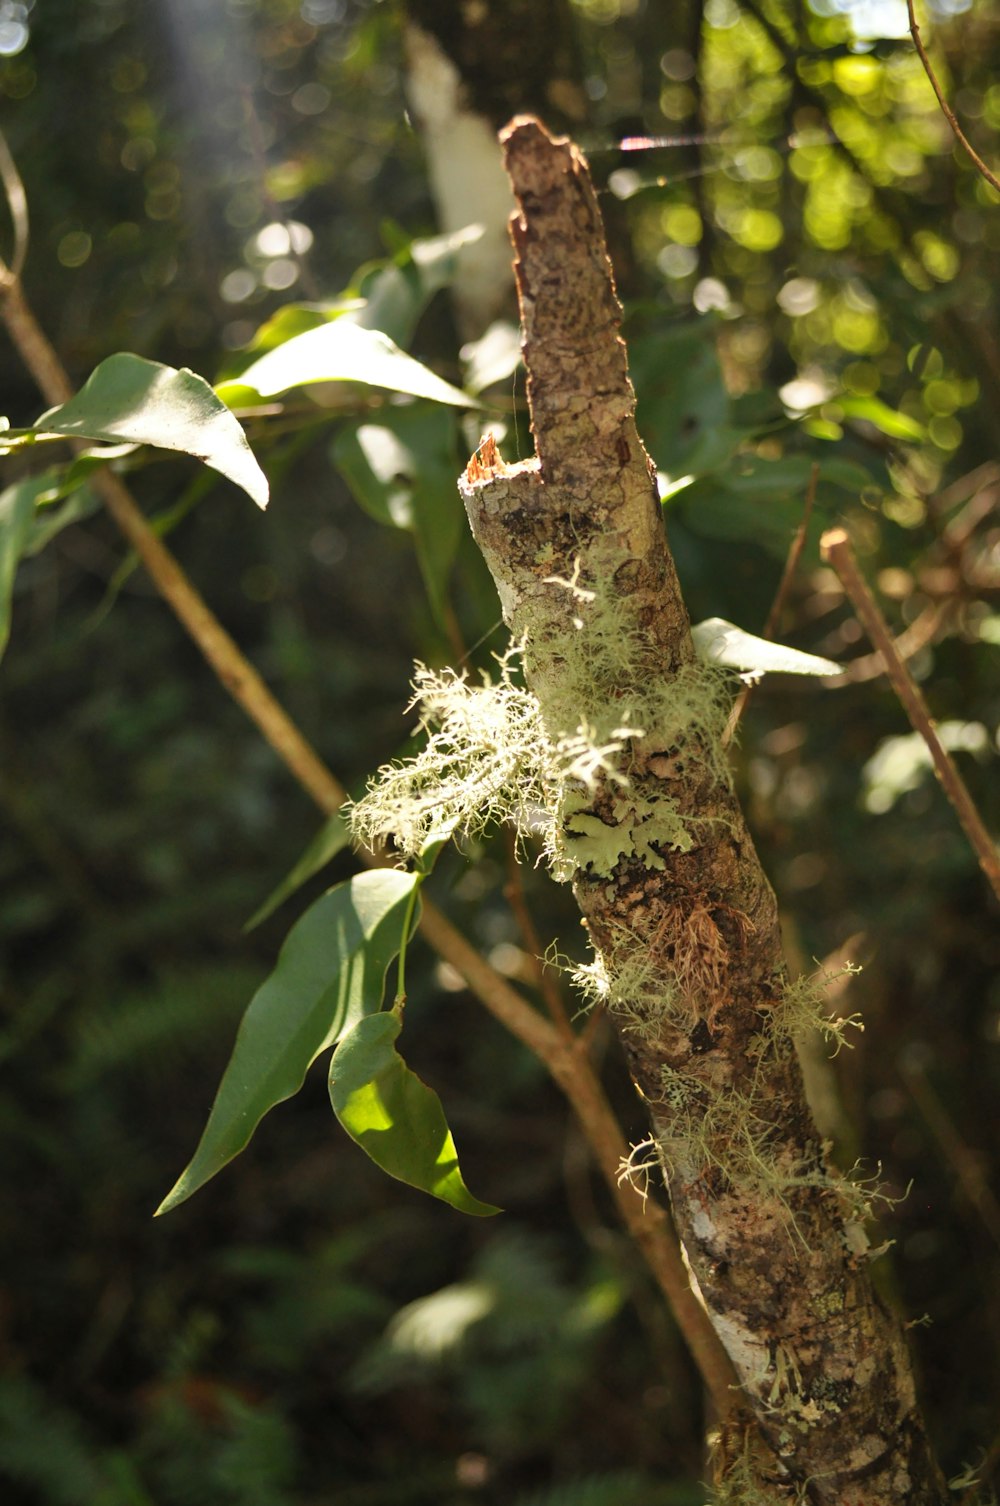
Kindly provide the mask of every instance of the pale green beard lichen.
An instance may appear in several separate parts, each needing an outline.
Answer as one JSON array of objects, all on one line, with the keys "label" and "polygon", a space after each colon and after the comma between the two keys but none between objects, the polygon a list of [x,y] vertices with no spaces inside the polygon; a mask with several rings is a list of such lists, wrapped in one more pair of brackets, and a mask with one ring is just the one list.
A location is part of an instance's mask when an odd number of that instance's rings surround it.
[{"label": "pale green beard lichen", "polygon": [[[698,818],[682,819],[667,789],[672,779],[682,780],[695,764],[708,767],[713,778],[728,783],[729,773],[720,740],[730,705],[731,677],[713,665],[688,665],[666,680],[649,644],[626,626],[626,607],[615,594],[552,578],[572,594],[575,612],[544,625],[544,653],[528,641],[513,648],[500,661],[500,678],[475,685],[451,671],[415,670],[414,695],[427,745],[414,759],[381,768],[350,815],[356,837],[369,843],[391,836],[402,855],[415,858],[429,839],[455,831],[476,834],[493,822],[512,824],[521,839],[535,834],[558,882],[571,881],[580,870],[608,876],[621,859],[636,856],[647,866],[663,868],[665,850],[689,851],[695,844]],[[513,660],[522,653],[539,697],[513,682]],[[641,791],[632,777],[641,747],[647,770]],[[592,808],[599,789],[604,798],[600,816]]]},{"label": "pale green beard lichen", "polygon": [[616,767],[624,742],[613,736],[602,744],[587,725],[579,725],[574,734],[553,742],[546,730],[536,697],[513,681],[513,663],[519,651],[513,647],[499,662],[500,678],[476,685],[451,670],[436,672],[417,665],[412,705],[420,708],[420,727],[428,740],[415,758],[381,767],[373,778],[365,796],[349,810],[354,836],[368,844],[391,836],[401,854],[415,859],[429,840],[455,832],[477,835],[492,823],[510,823],[521,839],[538,835],[559,879],[573,877],[577,864],[567,865],[561,851],[563,801],[582,797],[600,781],[627,783]]},{"label": "pale green beard lichen", "polygon": [[511,679],[511,653],[500,661],[500,680],[474,685],[450,669],[436,672],[417,664],[410,707],[420,707],[420,729],[427,735],[424,748],[414,758],[381,767],[370,782],[366,795],[349,810],[354,836],[370,845],[390,835],[403,856],[415,859],[432,836],[456,831],[476,835],[492,822],[512,822],[521,834],[531,829],[533,808],[550,808],[555,797],[548,775],[552,761],[551,744],[543,729],[536,699]]},{"label": "pale green beard lichen", "polygon": [[[732,700],[732,674],[717,665],[699,662],[683,666],[666,678],[656,647],[630,622],[627,603],[602,581],[588,588],[579,583],[580,566],[578,561],[571,580],[548,576],[547,583],[563,588],[572,598],[573,616],[562,613],[537,627],[525,640],[524,651],[527,675],[536,686],[550,735],[558,740],[574,733],[584,717],[597,743],[624,735],[645,739],[644,752],[671,755],[669,772],[683,773],[685,760],[709,765],[712,775],[727,788],[731,777],[722,742]],[[607,579],[611,579],[616,561],[607,566]]]},{"label": "pale green beard lichen", "polygon": [[[562,611],[543,623],[525,645],[526,670],[537,689],[549,735],[561,742],[581,734],[596,748],[617,745],[621,753],[617,783],[610,810],[593,811],[593,786],[577,788],[569,781],[562,791],[554,852],[556,878],[570,878],[578,868],[609,876],[621,858],[637,856],[644,866],[663,869],[665,850],[689,852],[696,844],[695,819],[682,817],[668,791],[668,781],[689,778],[697,765],[708,768],[712,779],[728,787],[730,773],[721,742],[731,703],[731,675],[715,666],[699,663],[682,666],[667,679],[655,647],[630,622],[626,603],[606,585],[581,586],[579,561],[570,579],[547,577],[547,583],[564,589],[572,599],[572,616]],[[628,778],[638,757],[657,779],[639,782]]]},{"label": "pale green beard lichen", "polygon": [[831,1055],[836,1056],[843,1047],[853,1045],[846,1033],[849,1026],[863,1033],[864,1026],[860,1015],[856,1013],[845,1017],[832,1016],[827,1008],[826,990],[842,977],[857,975],[862,969],[848,962],[838,973],[827,973],[822,970],[813,975],[805,975],[787,984],[773,1012],[772,1030],[783,1032],[793,1041],[816,1029],[835,1048]]},{"label": "pale green beard lichen", "polygon": [[571,980],[582,996],[586,1007],[600,1005],[624,1019],[623,1028],[634,1032],[642,1038],[653,1039],[660,1033],[665,1018],[678,1018],[683,1008],[676,979],[668,976],[651,960],[648,947],[637,945],[632,949],[620,948],[617,964],[612,971],[604,956],[597,955],[592,963],[568,967]]},{"label": "pale green beard lichen", "polygon": [[846,1213],[861,1223],[871,1216],[871,1204],[881,1196],[874,1178],[867,1182],[854,1171],[847,1178],[819,1163],[804,1164],[791,1158],[776,1139],[767,1101],[767,1080],[762,1069],[763,1059],[772,1052],[779,1058],[793,1051],[795,1041],[811,1030],[818,1030],[835,1046],[834,1055],[849,1042],[846,1027],[863,1028],[859,1017],[833,1018],[826,1009],[825,990],[841,976],[859,971],[849,964],[840,974],[814,974],[786,984],[777,1004],[767,1011],[761,1033],[752,1041],[749,1054],[754,1069],[739,1083],[721,1084],[709,1091],[701,1080],[665,1066],[662,1071],[663,1098],[670,1111],[669,1128],[660,1130],[658,1146],[666,1166],[679,1170],[687,1179],[714,1166],[733,1188],[775,1198],[788,1214],[789,1224],[795,1225],[785,1196],[806,1187],[819,1187],[839,1194]]},{"label": "pale green beard lichen", "polygon": [[730,952],[717,920],[719,910],[726,910],[737,929],[746,930],[746,920],[736,911],[724,906],[709,907],[688,896],[682,901],[661,905],[657,925],[641,937],[623,927],[615,928],[602,954],[591,963],[571,969],[571,978],[587,1004],[600,1003],[623,1019],[623,1027],[645,1039],[661,1038],[666,1025],[687,1034],[696,1020],[703,1019],[711,1026],[724,1002],[724,979]]},{"label": "pale green beard lichen", "polygon": [[713,1491],[713,1506],[789,1506],[807,1500],[807,1485],[796,1486],[790,1482],[774,1481],[773,1488],[769,1488],[759,1467],[755,1467],[751,1450],[750,1435],[734,1449],[733,1439],[725,1444],[718,1433],[710,1436],[713,1453],[722,1467],[723,1474]]},{"label": "pale green beard lichen", "polygon": [[[718,1081],[711,1085],[699,1075],[664,1065],[661,1069],[661,1098],[650,1105],[656,1124],[656,1139],[638,1147],[622,1172],[643,1181],[651,1166],[643,1152],[654,1149],[668,1174],[689,1182],[721,1176],[729,1189],[744,1196],[772,1200],[790,1232],[799,1233],[788,1198],[808,1187],[819,1188],[838,1197],[847,1219],[859,1232],[872,1215],[872,1204],[884,1200],[876,1178],[864,1179],[856,1168],[846,1177],[829,1168],[817,1157],[797,1159],[777,1134],[771,1111],[765,1058],[790,1056],[797,1038],[817,1029],[839,1050],[849,1042],[846,1027],[862,1028],[859,1017],[835,1018],[828,1013],[824,991],[842,975],[819,973],[787,984],[777,1003],[762,1013],[762,1029],[751,1041],[748,1054],[749,1073],[738,1081]],[[656,938],[641,947],[625,934],[615,943],[613,961],[605,954],[568,970],[587,1007],[598,1003],[620,1018],[622,1029],[649,1040],[663,1039],[664,1030],[687,1031],[700,1002],[718,992],[724,959],[710,917],[695,911],[671,925],[672,935],[684,934],[689,947],[677,966],[656,958]],[[857,1253],[869,1253],[865,1239]],[[850,965],[843,972],[859,971]]]}]

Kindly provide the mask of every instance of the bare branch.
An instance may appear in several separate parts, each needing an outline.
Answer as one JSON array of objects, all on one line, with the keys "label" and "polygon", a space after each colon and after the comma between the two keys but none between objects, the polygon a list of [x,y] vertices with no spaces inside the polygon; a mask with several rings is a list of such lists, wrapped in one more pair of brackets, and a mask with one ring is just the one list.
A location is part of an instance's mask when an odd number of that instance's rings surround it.
[{"label": "bare branch", "polygon": [[[815,461],[812,466],[801,520],[789,547],[781,579],[760,636],[769,641],[777,629],[806,543],[809,524],[814,506],[819,473],[819,464]],[[723,746],[729,746],[748,704],[754,688],[753,682],[747,682],[737,697],[723,736]]]},{"label": "bare branch", "polygon": [[9,264],[0,263],[0,283],[17,280],[20,276],[26,259],[29,239],[29,228],[27,199],[22,180],[4,135],[0,131],[0,177],[10,213],[14,232],[14,242],[12,255]]},{"label": "bare branch", "polygon": [[974,149],[964,133],[945,96],[922,41],[915,14],[914,0],[907,0],[909,28],[916,50],[938,101],[940,107],[958,142],[977,170],[993,188],[1000,192],[1000,181]]},{"label": "bare branch", "polygon": [[913,726],[927,745],[937,777],[954,809],[995,895],[1000,899],[1000,854],[985,826],[953,759],[941,742],[923,695],[899,653],[884,618],[858,568],[847,533],[842,528],[827,531],[821,541],[821,554],[835,569],[860,621],[884,660],[888,677]]}]

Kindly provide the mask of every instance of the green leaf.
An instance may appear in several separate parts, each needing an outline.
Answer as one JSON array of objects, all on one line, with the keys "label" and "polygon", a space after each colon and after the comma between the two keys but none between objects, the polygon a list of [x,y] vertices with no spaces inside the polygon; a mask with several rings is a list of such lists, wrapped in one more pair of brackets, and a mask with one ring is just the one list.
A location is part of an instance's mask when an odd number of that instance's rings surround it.
[{"label": "green leaf", "polygon": [[[810,484],[813,460],[808,454],[795,454],[772,460],[759,456],[739,456],[723,478],[727,488],[741,496],[762,498],[789,497],[797,498],[801,508]],[[872,473],[855,462],[836,456],[825,456],[819,461],[818,486],[852,492],[858,492],[873,484]]]},{"label": "green leaf", "polygon": [[637,424],[656,466],[672,480],[685,475],[701,475],[727,461],[746,435],[732,423],[731,408],[714,342],[714,321],[709,320],[643,332],[630,338],[628,351],[629,369],[637,395]]},{"label": "green leaf", "polygon": [[490,1216],[502,1210],[473,1198],[463,1182],[454,1143],[438,1096],[410,1070],[394,1048],[402,1023],[392,1011],[369,1015],[341,1040],[330,1062],[329,1087],[332,1106],[339,1122],[376,1164],[393,1177],[445,1201],[461,1211],[478,1216]]},{"label": "green leaf", "polygon": [[244,931],[249,932],[263,922],[299,888],[318,872],[352,841],[351,827],[340,810],[326,821],[309,843],[292,868],[245,924]]},{"label": "green leaf", "polygon": [[[100,499],[83,482],[84,478],[110,461],[132,452],[134,445],[122,445],[111,448],[84,452],[66,464],[55,466],[0,493],[0,656],[4,650],[9,637],[14,576],[20,559],[34,556],[65,528],[91,515],[101,507]],[[65,502],[61,508],[54,505],[61,501]]]},{"label": "green leaf", "polygon": [[[703,537],[751,541],[784,560],[792,536],[801,519],[811,481],[812,461],[809,455],[794,454],[775,459],[741,454],[710,476],[700,477],[671,497],[667,504],[693,532]],[[820,460],[816,497],[818,509],[813,531],[820,531],[822,510],[839,504],[838,491],[856,495],[874,485],[873,473],[855,462],[834,455]]]},{"label": "green leaf", "polygon": [[363,1017],[381,1006],[387,969],[400,947],[404,917],[417,877],[392,869],[362,874],[331,889],[306,911],[289,933],[273,973],[258,990],[247,1009],[206,1126],[192,1160],[156,1212],[161,1215],[186,1200],[246,1146],[262,1118],[276,1105],[298,1092],[313,1061]]},{"label": "green leaf", "polygon": [[61,507],[36,513],[29,540],[23,552],[26,557],[37,555],[64,529],[95,514],[102,506],[101,498],[88,487],[83,486],[70,493]]},{"label": "green leaf", "polygon": [[281,307],[257,329],[248,348],[250,353],[259,355],[276,348],[313,329],[321,327],[347,314],[363,307],[363,299],[346,297],[331,302],[318,304],[302,303],[290,303]]},{"label": "green leaf", "polygon": [[[237,403],[243,376],[253,360],[299,336],[343,318],[363,328],[379,330],[403,349],[409,344],[422,311],[435,292],[451,283],[462,246],[482,236],[481,226],[470,226],[463,230],[436,237],[406,241],[392,258],[367,264],[357,274],[357,282],[338,299],[317,303],[291,303],[283,305],[257,330],[247,349],[227,362],[227,374],[218,385],[230,407]],[[243,388],[249,403],[261,395],[250,386]]]},{"label": "green leaf", "polygon": [[724,619],[713,617],[698,624],[691,629],[696,650],[702,659],[745,672],[744,677],[755,680],[770,672],[828,676],[841,674],[841,667],[836,662],[763,639],[748,633]]},{"label": "green leaf", "polygon": [[411,531],[431,606],[439,623],[444,622],[449,572],[465,528],[465,520],[456,482],[459,466],[453,417],[446,409],[421,406],[386,410],[376,423],[358,423],[343,428],[333,443],[332,456],[359,504],[382,524]]},{"label": "green leaf", "polygon": [[239,424],[203,378],[184,368],[179,370],[121,352],[100,363],[75,398],[43,415],[33,428],[40,437],[53,435],[150,445],[195,456],[242,488],[262,509],[268,502],[268,485]]},{"label": "green leaf", "polygon": [[728,488],[720,474],[708,477],[699,477],[691,485],[672,496],[667,503],[671,516],[676,514],[692,532],[703,538],[752,542],[782,560],[787,556],[789,542],[802,518],[803,498],[773,497],[765,498],[743,495]]},{"label": "green leaf", "polygon": [[256,360],[233,383],[219,383],[218,394],[224,400],[249,388],[265,398],[305,385],[346,381],[362,383],[455,406],[475,407],[476,400],[439,378],[431,370],[402,351],[381,331],[363,328],[348,317],[342,317],[298,335]]},{"label": "green leaf", "polygon": [[481,238],[482,226],[474,225],[444,235],[405,242],[393,258],[362,269],[357,286],[361,298],[359,307],[348,316],[353,322],[367,329],[378,330],[404,348],[410,343],[420,316],[433,294],[453,281],[460,251],[464,246]]},{"label": "green leaf", "polygon": [[46,477],[36,477],[12,485],[0,493],[0,655],[4,650],[9,638],[11,619],[13,587],[17,566],[27,547],[33,522],[36,499],[48,486]]},{"label": "green leaf", "polygon": [[865,420],[888,436],[920,443],[925,437],[924,428],[918,421],[889,407],[886,403],[872,396],[856,397],[838,396],[835,400],[836,406],[845,417]]},{"label": "green leaf", "polygon": [[508,321],[498,320],[493,323],[479,339],[462,348],[462,354],[465,365],[465,383],[468,390],[476,395],[502,382],[508,384],[521,363],[521,339],[519,327]]}]

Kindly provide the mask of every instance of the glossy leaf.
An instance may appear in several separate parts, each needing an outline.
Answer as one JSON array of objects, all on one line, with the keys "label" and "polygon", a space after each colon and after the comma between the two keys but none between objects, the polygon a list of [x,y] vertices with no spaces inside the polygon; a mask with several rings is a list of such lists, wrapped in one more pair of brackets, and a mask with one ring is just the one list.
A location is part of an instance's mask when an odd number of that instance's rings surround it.
[{"label": "glossy leaf", "polygon": [[102,503],[98,495],[87,486],[78,486],[65,496],[61,506],[47,507],[41,510],[37,508],[28,540],[23,551],[25,557],[35,556],[66,528],[91,516],[101,509]]},{"label": "glossy leaf", "polygon": [[466,525],[456,483],[459,468],[453,417],[447,410],[421,407],[390,409],[379,415],[379,422],[350,425],[340,431],[332,447],[333,458],[360,505],[381,523],[411,531],[428,596],[439,623],[444,620],[448,575]]},{"label": "glossy leaf", "polygon": [[409,344],[421,314],[435,292],[449,285],[454,276],[460,252],[464,246],[481,238],[482,226],[474,225],[447,234],[405,242],[392,259],[364,268],[357,285],[358,306],[347,316],[355,323],[367,329],[379,330],[403,348]]},{"label": "glossy leaf", "polygon": [[732,423],[730,404],[714,343],[714,324],[709,320],[643,332],[630,338],[628,349],[629,370],[637,393],[637,424],[656,466],[671,479],[690,474],[701,475],[723,464],[735,451],[745,434]]},{"label": "glossy leaf", "polygon": [[330,1060],[329,1087],[332,1106],[339,1122],[376,1164],[393,1177],[443,1200],[461,1211],[478,1216],[489,1216],[502,1211],[471,1196],[462,1178],[454,1143],[438,1096],[409,1069],[395,1048],[402,1024],[396,1012],[382,1012],[363,1019],[341,1041]]},{"label": "glossy leaf", "polygon": [[760,638],[748,633],[724,619],[713,617],[692,627],[692,636],[697,652],[702,659],[744,672],[745,677],[755,679],[772,672],[827,676],[841,674],[841,666],[833,661]]},{"label": "glossy leaf", "polygon": [[194,456],[241,487],[262,508],[268,504],[268,484],[236,419],[203,378],[184,368],[177,370],[129,353],[119,353],[102,362],[74,398],[42,415],[34,427],[38,434],[94,439],[110,443],[145,444]]},{"label": "glossy leaf", "polygon": [[297,1093],[314,1059],[382,1003],[386,970],[399,950],[406,911],[417,878],[392,869],[362,874],[331,889],[306,912],[288,934],[275,969],[248,1005],[206,1127],[194,1156],[156,1213],[162,1214],[186,1200],[246,1146],[262,1118],[278,1103]]},{"label": "glossy leaf", "polygon": [[465,381],[469,391],[478,394],[500,383],[510,384],[511,379],[521,364],[521,336],[518,326],[508,321],[494,321],[479,339],[463,348],[462,354],[465,365]]},{"label": "glossy leaf", "polygon": [[352,838],[351,827],[340,810],[325,822],[309,843],[295,864],[243,927],[248,932],[263,922],[299,888],[325,866],[340,852],[350,845]]},{"label": "glossy leaf", "polygon": [[[262,355],[313,329],[321,327],[345,315],[363,307],[363,298],[346,297],[323,303],[292,303],[283,305],[257,329],[247,349],[251,357]],[[244,369],[248,363],[244,354]]]},{"label": "glossy leaf", "polygon": [[[340,298],[320,303],[286,303],[259,327],[246,350],[228,364],[228,374],[218,385],[227,402],[233,403],[243,382],[243,374],[257,358],[310,331],[344,319],[366,329],[377,329],[403,349],[408,345],[424,307],[435,292],[451,283],[461,247],[481,236],[481,227],[471,226],[457,232],[408,242],[390,259],[371,263],[360,270],[356,284]],[[261,395],[250,385],[244,389],[249,403]]]},{"label": "glossy leaf", "polygon": [[236,382],[219,384],[217,391],[222,400],[250,388],[262,397],[273,396],[299,387],[330,382],[358,382],[454,406],[475,407],[475,400],[449,384],[399,348],[381,331],[363,328],[347,316],[304,332],[263,355],[242,372]]}]

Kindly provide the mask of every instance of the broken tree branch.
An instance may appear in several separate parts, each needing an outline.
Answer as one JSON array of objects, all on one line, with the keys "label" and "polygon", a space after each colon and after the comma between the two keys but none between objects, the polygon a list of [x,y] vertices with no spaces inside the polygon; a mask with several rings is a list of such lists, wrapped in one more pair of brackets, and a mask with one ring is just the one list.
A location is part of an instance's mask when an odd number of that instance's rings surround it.
[{"label": "broken tree branch", "polygon": [[653,1126],[650,1152],[666,1171],[677,1226],[697,1285],[773,1453],[768,1482],[779,1496],[847,1506],[941,1506],[948,1494],[925,1437],[900,1324],[879,1301],[869,1276],[864,1192],[831,1169],[805,1103],[793,1040],[823,1016],[816,987],[787,984],[774,900],[731,788],[721,745],[730,695],[716,671],[697,662],[656,495],[655,477],[636,430],[617,300],[587,163],[575,148],[525,116],[501,133],[518,207],[512,226],[536,458],[507,467],[490,439],[473,458],[460,485],[474,534],[495,579],[507,625],[522,642],[525,673],[553,749],[586,749],[561,782],[552,854],[555,876],[571,880],[595,950],[594,982],[610,1013]]}]

